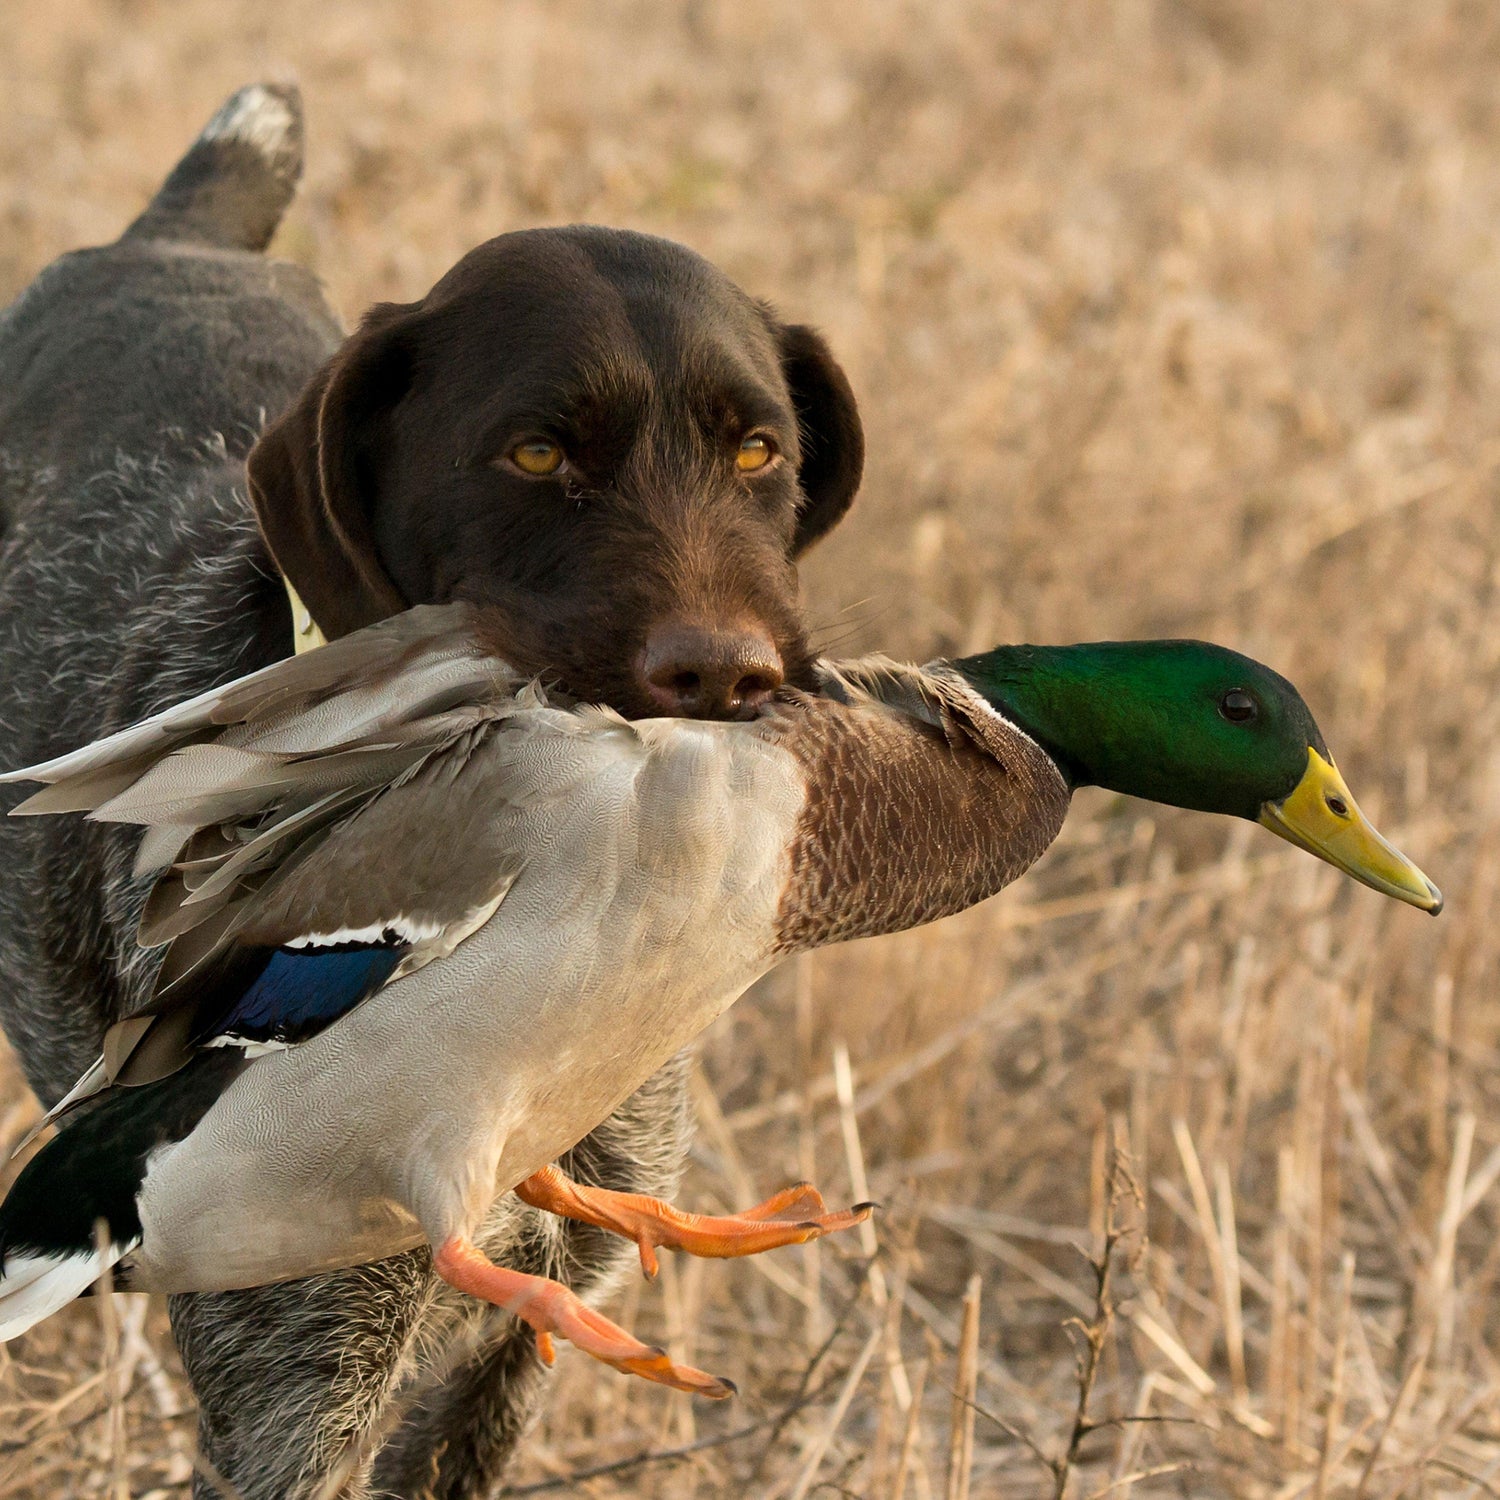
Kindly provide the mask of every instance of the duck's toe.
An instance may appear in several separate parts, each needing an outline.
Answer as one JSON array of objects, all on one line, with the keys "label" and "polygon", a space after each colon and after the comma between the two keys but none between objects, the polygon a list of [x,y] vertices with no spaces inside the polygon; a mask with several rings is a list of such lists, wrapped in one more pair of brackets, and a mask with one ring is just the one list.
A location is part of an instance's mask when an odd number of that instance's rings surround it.
[{"label": "duck's toe", "polygon": [[656,1248],[669,1248],[708,1258],[736,1258],[807,1241],[851,1227],[867,1219],[875,1206],[863,1203],[847,1210],[829,1212],[819,1191],[809,1183],[795,1184],[741,1214],[710,1216],[686,1212],[656,1198],[595,1188],[573,1182],[552,1166],[517,1185],[516,1194],[534,1206],[613,1231],[637,1242],[644,1272],[653,1278],[657,1269]]},{"label": "duck's toe", "polygon": [[562,1337],[587,1354],[622,1371],[693,1394],[721,1400],[735,1394],[733,1383],[690,1366],[675,1364],[662,1349],[644,1343],[582,1301],[560,1282],[496,1266],[468,1241],[457,1236],[441,1245],[434,1254],[434,1269],[456,1288],[508,1310],[535,1330],[539,1356],[550,1365],[555,1357],[553,1337]]}]

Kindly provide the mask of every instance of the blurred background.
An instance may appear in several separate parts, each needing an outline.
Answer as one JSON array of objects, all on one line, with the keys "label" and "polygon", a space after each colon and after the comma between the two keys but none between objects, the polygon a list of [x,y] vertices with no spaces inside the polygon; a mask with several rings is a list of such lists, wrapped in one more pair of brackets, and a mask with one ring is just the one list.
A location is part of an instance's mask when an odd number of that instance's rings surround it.
[{"label": "blurred background", "polygon": [[[0,301],[63,250],[115,237],[226,93],[259,76],[296,76],[308,104],[308,175],[275,250],[318,272],[346,320],[377,299],[414,299],[475,242],[520,226],[588,219],[672,236],[831,340],[861,400],[870,452],[863,498],[804,569],[809,611],[825,647],[924,657],[1006,641],[1192,634],[1269,660],[1302,686],[1356,795],[1449,896],[1439,921],[1384,901],[1256,830],[1087,793],[1041,868],[988,906],[919,933],[824,953],[767,981],[707,1037],[695,1090],[702,1123],[684,1206],[745,1204],[798,1177],[883,1203],[876,1234],[736,1264],[677,1261],[610,1311],[741,1386],[740,1401],[712,1411],[569,1355],[509,1492],[625,1496],[1377,1497],[1500,1494],[1500,1113],[1500,745],[1500,433],[1500,9],[1476,0],[1007,0],[765,0],[387,0],[57,0],[7,8],[0,82]],[[125,1298],[118,1329],[85,1303],[0,1353],[0,1497],[186,1494],[193,1420],[159,1305]],[[19,1137],[36,1114],[12,1064],[0,1060],[0,1147]]]}]

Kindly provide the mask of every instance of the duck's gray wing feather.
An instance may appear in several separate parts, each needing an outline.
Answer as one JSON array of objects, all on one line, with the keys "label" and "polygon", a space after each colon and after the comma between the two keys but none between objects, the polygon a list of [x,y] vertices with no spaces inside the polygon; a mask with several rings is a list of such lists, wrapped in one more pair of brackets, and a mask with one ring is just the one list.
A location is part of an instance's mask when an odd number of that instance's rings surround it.
[{"label": "duck's gray wing feather", "polygon": [[293,657],[209,691],[64,756],[0,775],[0,782],[40,781],[48,785],[13,811],[15,815],[91,810],[120,794],[169,753],[207,738],[250,753],[293,755],[340,744],[351,745],[373,741],[390,729],[464,704],[493,700],[515,691],[522,679],[488,649],[475,629],[477,612],[467,604],[419,607],[300,656]]},{"label": "duck's gray wing feather", "polygon": [[[168,754],[135,783],[95,811],[96,818],[141,824],[164,835],[159,844],[144,841],[136,869],[144,873],[147,855],[158,860],[170,850],[171,862],[148,896],[138,937],[145,947],[176,939],[226,906],[238,906],[268,882],[282,878],[325,839],[374,801],[404,786],[429,767],[440,780],[457,772],[486,728],[536,697],[528,695],[509,703],[453,710],[391,731],[380,744],[296,755],[270,755],[207,742]],[[399,865],[406,846],[398,844],[365,847],[369,866],[356,883],[369,889],[371,870]]]},{"label": "duck's gray wing feather", "polygon": [[[388,984],[449,953],[493,916],[524,865],[515,814],[542,798],[568,798],[600,767],[600,754],[640,751],[635,731],[610,714],[549,708],[533,693],[511,702],[439,716],[450,733],[418,763],[282,858],[247,860],[238,879],[224,877],[228,861],[209,878],[218,885],[209,901],[177,869],[157,886],[156,932],[174,932],[150,1006],[114,1027],[105,1041],[104,1065],[68,1097],[72,1105],[111,1085],[140,1085],[173,1072],[203,1046],[239,1046],[254,1050],[306,1041]],[[538,743],[547,762],[547,775],[535,776]]]},{"label": "duck's gray wing feather", "polygon": [[[516,815],[541,800],[568,799],[599,771],[601,754],[640,754],[639,737],[625,722],[601,713],[569,713],[534,703],[498,705],[405,777],[336,822],[321,840],[209,904],[209,920],[194,923],[172,942],[149,1010],[118,1025],[107,1040],[102,1085],[147,1083],[180,1066],[202,1045],[265,1044],[278,1025],[301,1041],[334,1022],[375,990],[450,952],[493,916],[526,863]],[[391,964],[351,983],[347,964],[329,958],[352,949],[389,952]],[[277,982],[292,998],[277,997],[267,1010],[265,969],[247,963],[245,955],[277,954]],[[537,775],[538,754],[545,758],[546,774]]]}]

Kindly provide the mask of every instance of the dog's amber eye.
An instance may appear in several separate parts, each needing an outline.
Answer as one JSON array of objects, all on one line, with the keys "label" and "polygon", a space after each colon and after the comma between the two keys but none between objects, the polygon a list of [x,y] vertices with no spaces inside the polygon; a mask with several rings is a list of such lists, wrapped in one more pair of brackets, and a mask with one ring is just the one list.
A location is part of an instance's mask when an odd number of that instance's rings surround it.
[{"label": "dog's amber eye", "polygon": [[541,439],[520,444],[509,453],[510,460],[525,473],[536,476],[545,476],[553,474],[563,465],[563,451],[555,444]]},{"label": "dog's amber eye", "polygon": [[771,443],[766,437],[759,435],[752,435],[745,438],[739,446],[736,458],[737,468],[742,472],[753,472],[764,468],[773,458],[775,451]]}]

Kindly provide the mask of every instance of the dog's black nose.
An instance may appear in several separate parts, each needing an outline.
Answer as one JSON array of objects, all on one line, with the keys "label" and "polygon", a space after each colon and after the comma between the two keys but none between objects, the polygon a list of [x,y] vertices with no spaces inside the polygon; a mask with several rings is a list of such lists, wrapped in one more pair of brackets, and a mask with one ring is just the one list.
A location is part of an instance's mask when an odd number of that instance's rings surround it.
[{"label": "dog's black nose", "polygon": [[747,716],[783,683],[784,671],[781,655],[772,640],[760,631],[741,628],[713,628],[671,620],[652,627],[639,661],[640,676],[649,699],[667,716],[730,719]]}]

